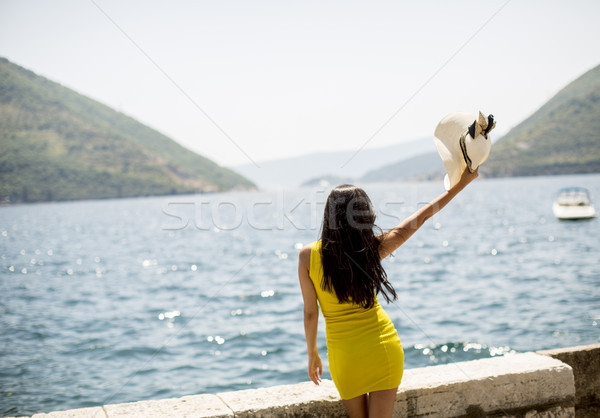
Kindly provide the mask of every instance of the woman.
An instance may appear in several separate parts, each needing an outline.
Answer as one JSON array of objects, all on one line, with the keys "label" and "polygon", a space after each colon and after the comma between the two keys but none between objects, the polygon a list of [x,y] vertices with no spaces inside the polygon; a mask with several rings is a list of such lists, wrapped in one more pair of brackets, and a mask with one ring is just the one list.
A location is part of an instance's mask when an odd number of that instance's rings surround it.
[{"label": "woman", "polygon": [[380,262],[404,243],[429,219],[448,203],[479,174],[466,170],[456,185],[416,212],[388,232],[374,235],[375,213],[371,201],[362,189],[349,185],[339,186],[332,190],[326,203],[322,228],[321,240],[306,246],[300,251],[298,272],[304,303],[304,323],[308,354],[308,376],[318,386],[322,372],[322,364],[317,347],[317,331],[319,304],[325,319],[330,373],[350,417],[377,417],[392,416],[395,397],[403,372],[403,352],[400,340],[392,322],[379,304],[376,296],[378,292],[389,302],[397,297]]}]

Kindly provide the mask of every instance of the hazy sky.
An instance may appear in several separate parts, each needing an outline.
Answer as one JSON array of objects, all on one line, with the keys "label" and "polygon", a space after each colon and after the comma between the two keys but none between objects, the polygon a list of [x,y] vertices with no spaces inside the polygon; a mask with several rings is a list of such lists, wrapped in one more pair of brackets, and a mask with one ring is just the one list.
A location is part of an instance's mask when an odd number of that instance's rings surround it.
[{"label": "hazy sky", "polygon": [[255,162],[318,151],[371,148],[429,136],[443,115],[456,110],[494,112],[498,121],[496,137],[518,124],[569,82],[600,63],[600,1],[382,1],[248,1],[0,0],[0,55],[12,61],[138,119],[193,150],[223,165]]}]

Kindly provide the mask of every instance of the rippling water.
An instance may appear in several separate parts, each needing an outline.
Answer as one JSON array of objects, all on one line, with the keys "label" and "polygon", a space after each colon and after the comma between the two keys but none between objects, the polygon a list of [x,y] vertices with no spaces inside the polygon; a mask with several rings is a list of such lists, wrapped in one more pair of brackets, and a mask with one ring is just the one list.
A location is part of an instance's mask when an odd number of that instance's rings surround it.
[{"label": "rippling water", "polygon": [[[43,204],[0,207],[0,317],[3,333],[0,345],[0,415],[15,415],[104,404],[260,387],[307,381],[301,298],[296,273],[298,248],[317,239],[327,190],[300,189],[291,191],[255,192]],[[392,318],[405,347],[407,368],[600,341],[600,221],[560,222],[552,216],[551,205],[558,188],[573,185],[587,187],[600,206],[600,175],[485,180],[478,180],[383,263],[400,299],[384,307]],[[364,186],[378,210],[378,224],[385,230],[442,191],[440,182]],[[325,361],[324,322],[320,322],[319,345]]]}]

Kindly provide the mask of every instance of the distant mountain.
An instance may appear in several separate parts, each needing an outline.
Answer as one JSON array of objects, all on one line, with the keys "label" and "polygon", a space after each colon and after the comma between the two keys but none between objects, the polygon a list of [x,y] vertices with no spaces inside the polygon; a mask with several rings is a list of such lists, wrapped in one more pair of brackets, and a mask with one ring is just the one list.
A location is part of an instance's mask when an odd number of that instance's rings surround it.
[{"label": "distant mountain", "polygon": [[347,177],[343,177],[328,175],[323,175],[308,180],[301,184],[302,187],[322,187],[320,188],[334,187],[338,185],[347,184],[353,184],[356,180],[355,178]]},{"label": "distant mountain", "polygon": [[532,115],[510,131],[494,144],[488,161],[483,164],[479,172],[486,176],[520,176],[570,174],[600,172],[600,66],[597,66],[568,85]]},{"label": "distant mountain", "polygon": [[[570,174],[600,172],[600,65],[571,83],[559,92],[536,112],[494,143],[489,159],[480,167],[480,175],[487,177],[544,175]],[[365,182],[384,182],[388,181],[429,179],[442,176],[445,172],[441,159],[435,151],[396,162],[368,172],[358,180]]]},{"label": "distant mountain", "polygon": [[104,198],[217,191],[255,188],[254,184],[240,175],[181,146],[169,138],[121,113],[12,63],[0,57],[0,199],[21,202]]},{"label": "distant mountain", "polygon": [[428,152],[383,166],[377,169],[369,171],[361,177],[343,177],[328,175],[317,176],[303,183],[302,186],[307,187],[326,187],[339,185],[345,183],[360,183],[391,182],[413,180],[430,180],[438,178],[441,179],[445,173],[443,164],[437,152]]},{"label": "distant mountain", "polygon": [[259,168],[252,164],[242,165],[231,167],[254,182],[261,188],[295,187],[308,181],[329,176],[340,178],[358,178],[369,171],[398,160],[408,158],[435,149],[432,141],[429,137],[380,148],[373,148],[314,153],[263,162],[258,162]]},{"label": "distant mountain", "polygon": [[427,180],[435,178],[441,178],[445,172],[442,161],[436,151],[422,154],[400,161],[396,162],[368,172],[359,179],[363,182],[392,182],[402,180]]}]

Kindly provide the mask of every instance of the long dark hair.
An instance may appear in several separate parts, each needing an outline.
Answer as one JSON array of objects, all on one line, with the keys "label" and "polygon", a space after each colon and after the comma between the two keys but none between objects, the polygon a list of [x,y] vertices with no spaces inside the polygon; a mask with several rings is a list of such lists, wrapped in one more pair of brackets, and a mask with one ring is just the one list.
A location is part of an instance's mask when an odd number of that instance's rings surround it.
[{"label": "long dark hair", "polygon": [[374,306],[376,294],[381,292],[387,302],[397,298],[397,294],[387,279],[387,275],[381,264],[379,252],[380,241],[374,234],[375,211],[370,199],[363,189],[352,185],[344,184],[333,189],[330,193],[326,202],[321,234],[322,248],[323,280],[320,286],[327,291],[334,292],[340,302],[350,302],[358,305],[366,309]]}]

